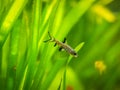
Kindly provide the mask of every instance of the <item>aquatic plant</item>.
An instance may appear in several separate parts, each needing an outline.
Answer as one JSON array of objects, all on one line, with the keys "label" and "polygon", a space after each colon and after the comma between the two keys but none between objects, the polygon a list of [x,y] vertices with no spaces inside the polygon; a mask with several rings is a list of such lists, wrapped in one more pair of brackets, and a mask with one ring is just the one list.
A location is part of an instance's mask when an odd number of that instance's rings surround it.
[{"label": "aquatic plant", "polygon": [[[96,0],[0,0],[0,84],[1,90],[44,90],[48,90],[46,89],[53,90],[66,90],[72,89],[79,90],[83,90],[84,88],[88,89],[86,86],[87,83],[86,81],[89,78],[93,79],[93,75],[95,79],[97,76],[95,70],[97,69],[93,69],[95,61],[101,59],[105,60],[106,64],[106,68],[110,66],[113,67],[112,63],[117,64],[113,61],[118,58],[120,48],[119,47],[120,43],[119,39],[116,39],[120,30],[120,24],[119,11],[116,15],[104,6],[109,5],[109,3],[113,1],[108,2]],[[44,43],[44,40],[47,40],[48,36],[48,31],[58,40],[62,42],[67,37],[67,44],[74,48],[78,55],[76,59],[68,53],[64,51],[59,51],[59,47],[54,47],[54,43]],[[117,81],[117,76],[119,69],[114,73],[113,78],[109,80],[109,82],[104,86],[104,90],[112,90],[108,85],[114,86],[115,81]],[[104,76],[105,80],[109,73]],[[106,71],[111,71],[107,68]],[[99,83],[96,83],[96,86],[99,85]],[[87,86],[92,87],[92,84]],[[86,82],[86,83],[82,83],[82,81]]]}]

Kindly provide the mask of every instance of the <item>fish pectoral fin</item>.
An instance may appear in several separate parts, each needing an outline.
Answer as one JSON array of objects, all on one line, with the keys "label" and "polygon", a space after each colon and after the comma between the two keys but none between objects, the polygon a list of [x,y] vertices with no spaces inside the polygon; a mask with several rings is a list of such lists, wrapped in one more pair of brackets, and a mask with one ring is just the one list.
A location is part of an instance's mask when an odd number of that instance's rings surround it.
[{"label": "fish pectoral fin", "polygon": [[54,48],[57,44],[56,42],[54,45]]},{"label": "fish pectoral fin", "polygon": [[66,38],[64,38],[63,43],[67,42],[66,41]]},{"label": "fish pectoral fin", "polygon": [[62,51],[64,49],[61,47],[60,46],[59,51]]}]

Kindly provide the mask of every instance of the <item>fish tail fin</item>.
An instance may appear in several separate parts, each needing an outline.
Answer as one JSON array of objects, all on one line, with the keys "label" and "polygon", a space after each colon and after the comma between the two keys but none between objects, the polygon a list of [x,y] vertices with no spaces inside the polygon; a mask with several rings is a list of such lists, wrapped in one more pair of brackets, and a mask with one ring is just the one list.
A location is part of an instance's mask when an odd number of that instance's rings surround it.
[{"label": "fish tail fin", "polygon": [[43,41],[46,42],[51,41],[51,42],[55,41],[55,38],[51,36],[50,32],[48,32],[49,37],[50,39]]}]

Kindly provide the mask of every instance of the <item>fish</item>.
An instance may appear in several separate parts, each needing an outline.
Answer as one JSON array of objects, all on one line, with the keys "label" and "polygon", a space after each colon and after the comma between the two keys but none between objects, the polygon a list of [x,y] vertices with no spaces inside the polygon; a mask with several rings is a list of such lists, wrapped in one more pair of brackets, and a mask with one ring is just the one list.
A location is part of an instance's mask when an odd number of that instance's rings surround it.
[{"label": "fish", "polygon": [[73,56],[76,57],[78,57],[78,55],[76,51],[69,45],[64,42],[66,42],[66,38],[65,37],[63,42],[62,42],[58,40],[51,36],[50,32],[48,32],[48,34],[50,39],[43,41],[46,42],[50,42],[48,41],[53,42],[55,43],[54,47],[57,45],[60,47],[59,50],[60,51],[63,49],[68,53]]}]

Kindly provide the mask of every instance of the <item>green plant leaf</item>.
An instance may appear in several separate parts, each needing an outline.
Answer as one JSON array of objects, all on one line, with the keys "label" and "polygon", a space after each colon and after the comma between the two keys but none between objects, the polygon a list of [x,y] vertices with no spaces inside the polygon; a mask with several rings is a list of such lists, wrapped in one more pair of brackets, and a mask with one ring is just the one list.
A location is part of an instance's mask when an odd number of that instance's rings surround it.
[{"label": "green plant leaf", "polygon": [[2,23],[0,30],[0,47],[1,49],[8,35],[11,30],[11,29],[15,22],[17,18],[18,18],[22,11],[28,0],[17,0],[16,2],[15,0],[9,11],[7,15]]}]

